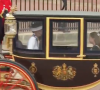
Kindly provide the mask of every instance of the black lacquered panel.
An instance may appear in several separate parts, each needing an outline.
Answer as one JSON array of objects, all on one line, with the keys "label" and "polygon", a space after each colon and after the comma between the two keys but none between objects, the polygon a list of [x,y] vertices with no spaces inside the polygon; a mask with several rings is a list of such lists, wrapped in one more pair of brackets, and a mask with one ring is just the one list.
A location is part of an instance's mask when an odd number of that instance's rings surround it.
[{"label": "black lacquered panel", "polygon": [[[23,65],[29,69],[32,63],[34,62],[36,67],[37,67],[37,72],[35,73],[35,77],[37,81],[38,82],[46,85],[58,87],[69,87],[80,86],[92,83],[100,79],[100,73],[97,74],[97,77],[93,77],[95,76],[92,72],[92,70],[96,71],[93,69],[96,62],[98,64],[98,68],[100,68],[100,61],[82,61],[72,60],[74,61],[67,60],[69,61],[61,60],[33,60],[27,59],[15,58],[15,60],[19,63]],[[72,69],[77,72],[76,73],[74,77],[72,79],[62,80],[63,78],[58,79],[53,76],[53,72],[56,66],[58,67],[62,67],[61,71],[62,69],[63,73],[62,71],[63,76],[65,73],[65,76],[69,75],[67,74],[69,69],[68,69],[70,66],[74,68]],[[64,72],[63,69],[64,71],[63,67],[64,68],[63,66],[65,66],[62,64],[66,64],[66,68]]]}]

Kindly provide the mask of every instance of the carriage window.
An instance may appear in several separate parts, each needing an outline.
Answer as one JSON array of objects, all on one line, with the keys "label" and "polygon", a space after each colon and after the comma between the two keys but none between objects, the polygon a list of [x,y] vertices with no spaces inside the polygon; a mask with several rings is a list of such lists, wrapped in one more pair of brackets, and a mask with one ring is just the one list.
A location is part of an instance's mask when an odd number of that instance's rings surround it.
[{"label": "carriage window", "polygon": [[18,42],[17,40],[16,45],[18,48],[32,50],[42,50],[42,36],[43,26],[43,22],[42,21],[38,21],[35,20],[31,21],[19,21],[18,24],[19,25],[18,28],[19,26],[18,33]]},{"label": "carriage window", "polygon": [[56,21],[52,20],[51,21],[51,28],[52,26],[51,31],[53,32],[52,39],[52,48],[53,50],[57,49],[55,50],[60,50],[61,52],[61,49],[63,53],[65,50],[65,52],[69,50],[69,51],[72,50],[74,51],[78,50],[79,42],[78,44],[79,41],[79,37],[78,39],[80,27],[80,22],[75,20],[54,20]]},{"label": "carriage window", "polygon": [[100,22],[87,22],[87,47],[88,51],[99,51],[100,49]]}]

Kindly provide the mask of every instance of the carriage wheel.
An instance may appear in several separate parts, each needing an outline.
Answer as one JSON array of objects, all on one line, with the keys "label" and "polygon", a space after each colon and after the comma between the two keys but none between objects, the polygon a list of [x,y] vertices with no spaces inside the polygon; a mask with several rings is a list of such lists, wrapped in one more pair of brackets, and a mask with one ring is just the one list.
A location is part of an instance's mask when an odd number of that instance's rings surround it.
[{"label": "carriage wheel", "polygon": [[0,60],[0,90],[38,90],[38,88],[35,80],[33,75],[28,71],[30,70],[28,70],[23,66],[20,64],[19,63],[8,60]]}]

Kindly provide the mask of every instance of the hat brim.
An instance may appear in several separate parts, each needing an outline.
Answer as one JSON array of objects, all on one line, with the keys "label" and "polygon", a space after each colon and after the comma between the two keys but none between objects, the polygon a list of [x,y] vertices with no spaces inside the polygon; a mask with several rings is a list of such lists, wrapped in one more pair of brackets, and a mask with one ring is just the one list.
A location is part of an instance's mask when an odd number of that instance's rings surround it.
[{"label": "hat brim", "polygon": [[42,29],[42,26],[40,26],[36,28],[30,28],[32,32],[33,31],[38,31]]}]

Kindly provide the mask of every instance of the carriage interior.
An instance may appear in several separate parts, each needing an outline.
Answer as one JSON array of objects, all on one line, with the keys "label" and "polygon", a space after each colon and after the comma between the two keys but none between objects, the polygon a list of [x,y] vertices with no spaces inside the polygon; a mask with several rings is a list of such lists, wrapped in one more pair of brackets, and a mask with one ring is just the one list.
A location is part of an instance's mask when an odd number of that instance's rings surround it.
[{"label": "carriage interior", "polygon": [[[36,80],[40,89],[47,90],[90,90],[91,86],[90,85],[86,86],[85,85],[98,81],[100,77],[99,75],[96,79],[91,72],[91,68],[93,67],[94,63],[98,62],[98,66],[100,64],[99,59],[100,61],[100,51],[98,50],[92,50],[90,49],[94,46],[90,43],[89,39],[90,33],[94,32],[98,33],[98,37],[99,36],[100,28],[100,21],[99,17],[100,17],[98,13],[87,12],[75,11],[67,11],[67,13],[64,11],[26,11],[16,11],[14,14],[16,22],[16,33],[12,34],[10,33],[5,35],[4,43],[6,45],[8,45],[8,47],[11,47],[10,52],[13,57],[14,61],[15,61],[25,66],[28,70],[31,65],[31,63],[35,63],[37,70],[36,72],[33,72]],[[39,39],[41,43],[41,49],[36,50],[32,49],[27,49],[27,45],[30,38],[33,34],[33,33],[30,28],[31,23],[37,21],[42,22],[42,35]],[[72,68],[73,70],[73,74],[66,74],[62,73],[60,75],[56,74],[65,68],[65,73],[66,73],[67,70],[69,72]],[[67,65],[65,64],[69,64],[68,69],[66,69]],[[83,76],[83,74],[86,74],[86,77]],[[5,33],[6,33],[8,29],[6,29]],[[11,41],[8,40],[12,39],[12,44]],[[86,78],[88,80],[83,80]],[[61,66],[62,64],[62,68],[61,70]],[[10,27],[5,27],[8,28]],[[83,66],[85,65],[86,67]],[[81,86],[83,87],[78,87]]]}]

